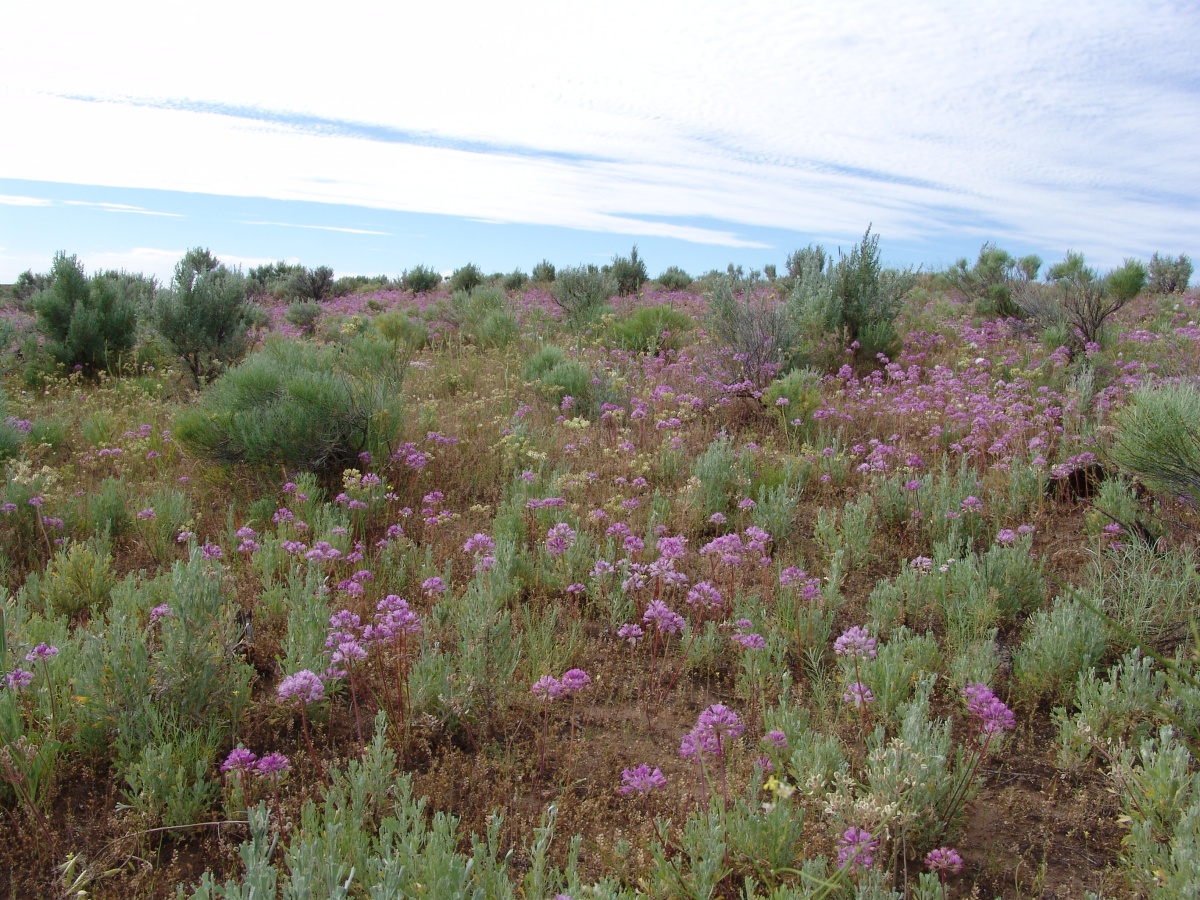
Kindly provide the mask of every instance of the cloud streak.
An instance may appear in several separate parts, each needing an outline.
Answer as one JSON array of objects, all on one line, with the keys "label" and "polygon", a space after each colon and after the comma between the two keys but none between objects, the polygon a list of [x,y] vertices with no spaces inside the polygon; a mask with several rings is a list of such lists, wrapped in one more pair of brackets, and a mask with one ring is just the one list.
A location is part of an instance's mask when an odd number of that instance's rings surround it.
[{"label": "cloud streak", "polygon": [[[900,5],[854,0],[845,4],[753,3],[735,12],[718,3],[616,4],[582,24],[587,40],[562,28],[540,3],[483,11],[363,3],[321,24],[326,46],[359,49],[350,64],[295,66],[295,48],[305,45],[311,25],[216,1],[206,24],[188,23],[189,42],[163,41],[184,13],[146,7],[158,31],[141,35],[86,6],[57,30],[54,60],[10,36],[44,27],[45,10],[21,8],[0,45],[0,98],[13,120],[30,123],[0,163],[0,175],[16,178],[332,203],[677,240],[733,248],[759,247],[753,228],[856,237],[869,221],[890,238],[930,243],[964,232],[1049,252],[1082,244],[1102,259],[1195,243],[1194,211],[1200,204],[1200,68],[1191,47],[1200,12],[1185,3],[1011,3],[999,18],[992,7],[935,1]],[[206,48],[234,18],[247,33],[271,34],[258,52],[214,70]],[[438,41],[411,40],[403,60],[367,49],[367,34],[454,35],[452,54]],[[657,34],[655,53],[629,38]],[[94,137],[86,154],[76,152],[78,134]]]}]

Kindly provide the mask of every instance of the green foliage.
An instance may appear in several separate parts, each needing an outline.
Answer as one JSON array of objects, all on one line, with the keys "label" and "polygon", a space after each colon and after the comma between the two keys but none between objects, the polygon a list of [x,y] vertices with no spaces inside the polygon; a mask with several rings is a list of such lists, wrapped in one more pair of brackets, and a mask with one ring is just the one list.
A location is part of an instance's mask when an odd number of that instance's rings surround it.
[{"label": "green foliage", "polygon": [[122,478],[106,477],[96,489],[88,495],[85,502],[86,518],[89,527],[95,536],[117,538],[124,534],[129,528],[132,521],[126,498],[126,488]]},{"label": "green foliage", "polygon": [[1182,636],[1187,631],[1188,619],[1200,605],[1200,572],[1194,551],[1188,547],[1160,551],[1133,537],[1124,541],[1120,552],[1094,561],[1091,576],[1097,590],[1102,596],[1102,608],[1125,632],[1116,639],[1123,647],[1128,642],[1147,648],[1157,647]]},{"label": "green foliage", "polygon": [[1181,293],[1186,291],[1193,271],[1193,265],[1188,255],[1182,254],[1173,259],[1169,256],[1160,256],[1156,251],[1151,258],[1148,271],[1149,289],[1155,293],[1164,294]]},{"label": "green foliage", "polygon": [[609,279],[597,266],[563,268],[558,274],[553,283],[552,297],[570,323],[577,324],[585,323],[595,318],[606,305],[613,293]]},{"label": "green foliage", "polygon": [[426,293],[435,289],[441,284],[442,278],[441,274],[432,268],[422,265],[418,265],[405,271],[400,279],[401,289],[417,294]]},{"label": "green foliage", "polygon": [[387,341],[393,345],[398,356],[418,351],[428,345],[429,335],[427,326],[421,321],[411,317],[402,311],[394,310],[377,316],[373,320],[375,326]]},{"label": "green foliage", "polygon": [[334,297],[334,270],[327,266],[321,266],[311,270],[301,266],[292,273],[288,283],[288,292],[293,296],[317,302]]},{"label": "green foliage", "polygon": [[779,369],[787,367],[796,356],[799,346],[800,334],[795,318],[787,305],[782,303],[755,278],[740,278],[734,274],[717,278],[709,298],[709,305],[712,333],[729,355],[730,375],[736,380],[750,380],[756,388],[765,386]]},{"label": "green foliage", "polygon": [[660,286],[667,290],[680,291],[689,287],[693,282],[692,277],[684,270],[680,267],[672,265],[663,271],[656,279]]},{"label": "green foliage", "polygon": [[969,299],[973,300],[979,313],[986,316],[1010,317],[1019,315],[1020,309],[1012,299],[1013,282],[1029,282],[1035,280],[1043,262],[1038,256],[1033,255],[1017,259],[989,241],[982,246],[977,260],[973,267],[969,267],[966,259],[960,259],[948,273],[949,281]]},{"label": "green foliage", "polygon": [[27,270],[19,274],[13,288],[13,295],[19,307],[23,307],[38,293],[51,287],[53,283],[53,273],[33,273],[31,269]]},{"label": "green foliage", "polygon": [[304,334],[312,334],[322,314],[322,308],[316,301],[308,300],[298,300],[289,304],[286,314],[286,320],[291,324],[301,329]]},{"label": "green foliage", "polygon": [[505,348],[519,335],[519,327],[511,301],[502,288],[495,286],[479,286],[470,291],[460,290],[453,294],[450,305],[450,318],[458,326],[460,335],[464,340],[483,348]]},{"label": "green foliage", "polygon": [[74,619],[86,612],[89,617],[104,612],[109,602],[116,579],[111,567],[112,559],[106,540],[92,539],[85,543],[74,543],[57,552],[47,569],[40,586],[41,594],[52,614]]},{"label": "green foliage", "polygon": [[541,381],[547,373],[566,360],[566,355],[562,348],[552,344],[545,344],[527,359],[523,372],[524,381]]},{"label": "green foliage", "polygon": [[641,287],[649,278],[645,262],[639,256],[637,246],[634,245],[629,256],[625,257],[618,255],[614,256],[611,264],[608,268],[608,275],[611,280],[614,292],[621,296],[628,296],[637,293]]},{"label": "green foliage", "polygon": [[156,303],[155,325],[170,349],[183,360],[198,384],[204,379],[211,379],[224,368],[241,360],[248,346],[249,312],[247,281],[239,272],[219,264],[205,251],[195,248],[177,264],[170,289],[160,295]]},{"label": "green foliage", "polygon": [[1131,831],[1124,843],[1124,869],[1133,886],[1147,895],[1185,897],[1195,893],[1195,887],[1200,881],[1200,772],[1195,771],[1195,759],[1169,726],[1162,726],[1156,739],[1144,740],[1137,750],[1125,749],[1113,769],[1112,777]]},{"label": "green foliage", "polygon": [[1123,304],[1135,298],[1145,288],[1148,278],[1148,272],[1145,265],[1139,260],[1130,258],[1125,260],[1121,267],[1110,272],[1106,278],[1108,294]]},{"label": "green foliage", "polygon": [[461,291],[470,292],[484,283],[484,277],[482,271],[474,263],[468,263],[463,266],[454,270],[449,280],[449,287],[453,292]]},{"label": "green foliage", "polygon": [[25,438],[25,435],[9,417],[7,394],[0,387],[0,461],[18,456]]},{"label": "green foliage", "polygon": [[553,283],[556,279],[556,267],[548,260],[544,259],[534,266],[531,272],[531,280],[536,283]]},{"label": "green foliage", "polygon": [[894,328],[894,323],[904,297],[911,291],[915,283],[915,276],[909,271],[886,270],[881,266],[878,235],[871,235],[869,226],[861,242],[853,247],[849,255],[841,257],[832,272],[839,309],[839,324],[844,328],[848,342],[859,341],[856,358],[873,359],[879,352],[893,357],[900,344]]},{"label": "green foliage", "polygon": [[[761,400],[764,407],[778,417],[786,434],[803,439],[813,428],[812,414],[820,405],[822,398],[822,377],[820,373],[806,368],[797,368],[771,382],[763,393]],[[791,424],[798,419],[799,425]]]},{"label": "green foliage", "polygon": [[136,338],[137,316],[133,303],[123,298],[112,280],[99,276],[88,279],[76,257],[57,253],[52,268],[53,286],[34,297],[33,306],[39,317],[39,326],[48,338],[47,349],[52,358],[69,368],[78,366],[89,376],[116,367],[122,354],[133,348]]},{"label": "green foliage", "polygon": [[1071,716],[1064,707],[1055,708],[1053,716],[1059,728],[1059,764],[1066,770],[1075,769],[1088,759],[1095,747],[1106,750],[1118,740],[1136,746],[1151,735],[1152,723],[1162,718],[1161,699],[1167,685],[1166,673],[1155,668],[1153,660],[1134,650],[1126,654],[1110,672],[1107,679],[1098,678],[1093,669],[1080,673],[1073,698],[1077,712]]},{"label": "green foliage", "polygon": [[339,469],[351,464],[358,453],[392,434],[398,426],[401,400],[398,396],[407,357],[397,355],[389,342],[364,336],[343,347],[320,347],[281,340],[270,340],[263,349],[207,387],[195,407],[182,412],[177,419],[176,436],[191,451],[225,463],[240,462],[259,467],[283,466],[310,470]]},{"label": "green foliage", "polygon": [[1026,623],[1023,640],[1013,657],[1013,674],[1019,694],[1028,702],[1035,703],[1044,697],[1056,702],[1065,699],[1067,690],[1085,670],[1099,661],[1107,647],[1106,625],[1077,599],[1057,597],[1050,611],[1040,610]]},{"label": "green foliage", "polygon": [[1163,382],[1143,386],[1136,391],[1128,404],[1117,416],[1116,433],[1111,454],[1116,463],[1154,489],[1200,502],[1200,389],[1188,382]]},{"label": "green foliage", "polygon": [[706,519],[716,513],[726,514],[730,509],[737,485],[735,467],[737,455],[728,436],[722,435],[710,443],[704,452],[694,462],[691,473],[697,484],[696,488],[699,512]]},{"label": "green foliage", "polygon": [[529,281],[529,277],[523,271],[518,268],[503,277],[502,282],[503,288],[507,291],[513,292],[521,290]]},{"label": "green foliage", "polygon": [[564,397],[569,396],[574,398],[577,410],[585,415],[590,413],[595,390],[592,384],[592,371],[579,360],[567,359],[547,371],[540,379],[543,392],[551,402],[560,407]]},{"label": "green foliage", "polygon": [[639,352],[653,354],[665,349],[677,349],[680,345],[682,335],[691,330],[693,324],[691,319],[686,313],[667,306],[640,307],[625,319],[613,323],[610,327],[608,340],[614,345]]}]

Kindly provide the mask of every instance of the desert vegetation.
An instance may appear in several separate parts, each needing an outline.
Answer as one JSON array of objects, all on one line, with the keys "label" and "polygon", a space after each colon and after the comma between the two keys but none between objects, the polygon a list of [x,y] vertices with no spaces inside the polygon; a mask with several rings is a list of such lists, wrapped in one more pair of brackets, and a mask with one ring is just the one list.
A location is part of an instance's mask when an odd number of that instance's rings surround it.
[{"label": "desert vegetation", "polygon": [[1155,256],[1101,274],[1076,252],[1049,267],[989,245],[943,272],[889,269],[871,229],[848,251],[802,247],[766,273],[719,269],[696,278],[671,265],[654,281],[636,247],[605,266],[538,264],[503,275],[465,262],[447,279],[423,264],[372,279],[278,262],[243,273],[196,247],[165,285],[132,273],[92,273],[65,252],[8,288],[0,318],[0,574],[0,855],[10,896],[219,898],[865,898],[1193,896],[1200,879],[1199,671],[1200,307],[1187,257]]}]

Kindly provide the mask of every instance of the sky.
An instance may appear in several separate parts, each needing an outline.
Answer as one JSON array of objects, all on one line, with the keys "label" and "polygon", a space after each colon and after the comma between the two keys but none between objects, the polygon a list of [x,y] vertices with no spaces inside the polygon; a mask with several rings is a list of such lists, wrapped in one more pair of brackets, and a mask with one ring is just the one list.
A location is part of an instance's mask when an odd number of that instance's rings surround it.
[{"label": "sky", "polygon": [[27,269],[46,271],[56,250],[77,254],[89,270],[120,268],[166,276],[188,247],[206,246],[225,262],[249,266],[279,259],[333,267],[338,274],[397,274],[420,263],[445,271],[472,261],[487,272],[605,262],[637,245],[653,276],[672,264],[696,274],[731,263],[762,269],[810,242],[848,251],[870,224],[887,263],[939,269],[991,241],[1013,253],[1057,261],[1073,248],[1102,270],[1156,252],[1200,254],[1200,3],[1098,2],[728,2],[480,3],[342,2],[337,4],[72,2],[4,3],[0,22],[0,283]]}]

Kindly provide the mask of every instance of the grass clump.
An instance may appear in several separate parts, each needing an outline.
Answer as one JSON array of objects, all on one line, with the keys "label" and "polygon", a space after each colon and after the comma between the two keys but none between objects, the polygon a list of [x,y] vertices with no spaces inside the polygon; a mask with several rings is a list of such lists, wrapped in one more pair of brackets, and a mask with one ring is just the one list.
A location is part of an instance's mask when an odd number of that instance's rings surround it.
[{"label": "grass clump", "polygon": [[665,349],[677,349],[681,344],[681,337],[693,328],[692,319],[681,311],[665,306],[641,307],[623,320],[613,323],[609,330],[609,342],[624,349],[653,354]]}]

